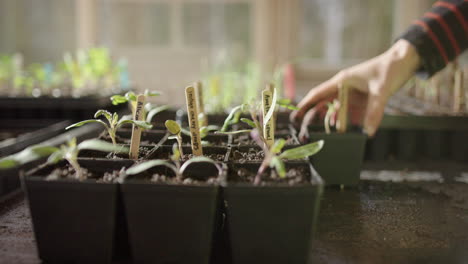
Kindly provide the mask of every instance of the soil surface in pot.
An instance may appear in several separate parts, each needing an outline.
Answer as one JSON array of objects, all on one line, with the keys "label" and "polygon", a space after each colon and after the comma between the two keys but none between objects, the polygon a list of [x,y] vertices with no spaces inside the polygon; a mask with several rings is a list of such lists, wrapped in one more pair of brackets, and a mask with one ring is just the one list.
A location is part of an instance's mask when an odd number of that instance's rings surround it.
[{"label": "soil surface in pot", "polygon": [[[170,156],[172,155],[172,152],[166,152],[156,151],[154,154],[150,155],[149,159],[157,159],[170,160]],[[224,161],[225,157],[225,154],[208,153],[204,153],[203,157],[204,156],[207,157],[215,161]],[[190,153],[191,154],[184,153],[181,157],[181,159],[183,162],[195,157],[194,155]]]},{"label": "soil surface in pot", "polygon": [[[310,182],[310,169],[306,166],[293,166],[288,168],[285,178],[280,178],[276,171],[268,169],[263,173],[261,175],[261,181],[260,185],[264,186],[267,185],[276,185],[281,184],[288,185],[305,184]],[[248,182],[253,183],[257,174],[256,171],[240,166],[233,165],[231,168],[231,172],[229,173],[228,182],[240,183],[241,182]]]},{"label": "soil surface in pot", "polygon": [[[83,176],[87,179],[95,179],[101,183],[112,183],[117,182],[119,175],[119,171],[105,172],[103,173],[105,174],[92,172],[92,171],[85,168],[81,168]],[[51,171],[49,175],[45,179],[50,180],[69,179],[78,180],[75,176],[76,176],[76,172],[74,168],[67,164],[65,167],[57,168]]]},{"label": "soil surface in pot", "polygon": [[248,151],[242,151],[235,149],[233,149],[230,157],[230,161],[239,162],[237,163],[256,162],[261,161],[264,159],[265,155],[264,151],[259,149],[260,148],[249,148]]},{"label": "soil surface in pot", "polygon": [[132,177],[131,180],[142,180],[154,183],[173,185],[211,185],[220,183],[220,178],[218,169],[212,164],[200,163],[190,164],[191,167],[188,167],[184,175],[180,177],[176,177],[173,171],[165,167],[155,167],[148,170]]}]

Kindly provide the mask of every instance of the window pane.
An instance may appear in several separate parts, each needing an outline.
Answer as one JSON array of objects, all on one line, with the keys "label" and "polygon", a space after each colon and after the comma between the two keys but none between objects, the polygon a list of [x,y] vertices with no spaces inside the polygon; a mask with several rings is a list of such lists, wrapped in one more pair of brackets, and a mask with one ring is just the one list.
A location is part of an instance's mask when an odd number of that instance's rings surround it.
[{"label": "window pane", "polygon": [[344,61],[349,60],[369,58],[378,54],[388,47],[392,40],[393,5],[395,1],[382,0],[302,0],[302,10],[301,33],[299,46],[300,50],[300,55],[303,57],[333,64],[338,64]]},{"label": "window pane", "polygon": [[183,21],[184,43],[189,46],[200,46],[223,47],[231,52],[237,53],[240,52],[247,56],[250,44],[250,5],[247,3],[186,3],[183,7]]},{"label": "window pane", "polygon": [[162,45],[168,45],[170,41],[170,32],[169,28],[170,10],[168,3],[128,3],[122,2],[113,3],[107,0],[100,0],[98,11],[99,39],[100,43],[109,44],[116,46]]}]

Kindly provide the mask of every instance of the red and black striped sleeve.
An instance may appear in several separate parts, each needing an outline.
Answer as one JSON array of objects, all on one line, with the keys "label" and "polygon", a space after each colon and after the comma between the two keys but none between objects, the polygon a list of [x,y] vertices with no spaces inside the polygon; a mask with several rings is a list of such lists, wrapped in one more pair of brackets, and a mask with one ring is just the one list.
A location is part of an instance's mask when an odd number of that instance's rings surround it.
[{"label": "red and black striped sleeve", "polygon": [[409,28],[400,38],[405,39],[411,43],[416,49],[421,59],[421,66],[417,73],[425,77],[429,77],[445,67],[448,63],[454,59],[468,47],[468,0],[440,0],[435,3],[430,11],[429,11],[420,19],[415,21]]}]

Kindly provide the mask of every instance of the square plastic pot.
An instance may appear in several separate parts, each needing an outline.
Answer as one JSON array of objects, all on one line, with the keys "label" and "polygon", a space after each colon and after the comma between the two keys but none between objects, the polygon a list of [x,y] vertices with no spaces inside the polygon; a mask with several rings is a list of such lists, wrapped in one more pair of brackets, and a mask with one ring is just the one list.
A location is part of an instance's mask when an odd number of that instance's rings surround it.
[{"label": "square plastic pot", "polygon": [[[31,215],[36,243],[40,259],[44,262],[51,263],[111,263],[113,255],[114,240],[116,231],[116,225],[118,185],[113,183],[100,183],[95,180],[76,181],[67,179],[59,180],[48,180],[44,179],[56,168],[65,166],[65,161],[57,165],[31,171],[22,179]],[[80,160],[81,166],[96,174],[101,174],[131,166],[132,162],[128,161],[104,161]]]},{"label": "square plastic pot", "polygon": [[[227,224],[233,264],[265,263],[272,264],[289,263],[304,264],[308,263],[312,239],[320,204],[320,199],[323,189],[323,184],[320,177],[308,162],[300,162],[298,163],[286,163],[286,168],[305,166],[310,170],[310,183],[292,186],[280,185],[255,186],[251,183],[228,183],[224,190],[227,207]],[[228,178],[241,167],[256,173],[260,164],[230,164]]]},{"label": "square plastic pot", "polygon": [[[216,219],[219,214],[219,186],[206,184],[194,185],[177,185],[158,183],[153,183],[143,180],[130,180],[121,185],[129,230],[129,240],[134,263],[152,263],[205,264],[209,263],[212,252],[212,244]],[[195,169],[199,172],[207,173],[213,168],[207,168],[205,163]]]},{"label": "square plastic pot", "polygon": [[310,157],[310,159],[314,167],[327,185],[343,185],[350,186],[357,185],[359,181],[361,169],[363,162],[366,140],[366,135],[358,133],[343,133],[345,134],[334,133],[328,134],[311,132],[309,138],[310,143],[320,140],[324,140],[324,146],[320,152]]}]

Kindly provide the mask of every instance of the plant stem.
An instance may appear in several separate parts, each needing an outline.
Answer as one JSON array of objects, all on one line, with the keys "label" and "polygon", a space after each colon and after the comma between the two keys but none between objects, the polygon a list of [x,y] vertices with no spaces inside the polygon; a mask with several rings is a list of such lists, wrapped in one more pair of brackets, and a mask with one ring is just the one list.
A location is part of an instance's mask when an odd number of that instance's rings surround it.
[{"label": "plant stem", "polygon": [[180,158],[182,159],[183,153],[182,142],[182,138],[180,132],[177,136],[178,145],[180,154]]},{"label": "plant stem", "polygon": [[80,180],[84,177],[83,176],[82,170],[76,159],[67,159],[67,160],[71,166],[72,166],[75,171],[76,175],[75,174],[76,179]]},{"label": "plant stem", "polygon": [[110,128],[109,130],[108,128],[108,133],[111,138],[112,142],[115,148],[116,144],[117,146],[116,139],[116,133],[114,129]]}]

